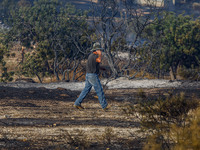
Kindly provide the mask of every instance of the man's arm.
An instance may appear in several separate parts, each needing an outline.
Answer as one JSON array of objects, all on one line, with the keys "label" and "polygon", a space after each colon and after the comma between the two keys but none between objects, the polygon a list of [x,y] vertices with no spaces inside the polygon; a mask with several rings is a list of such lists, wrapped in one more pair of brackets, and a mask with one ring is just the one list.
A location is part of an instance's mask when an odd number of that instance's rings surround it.
[{"label": "man's arm", "polygon": [[103,71],[106,71],[107,69],[107,68],[103,66],[99,66],[99,69]]},{"label": "man's arm", "polygon": [[96,57],[96,62],[101,63],[102,55],[101,51],[99,50],[98,50],[94,53],[99,56],[98,57],[97,59]]}]

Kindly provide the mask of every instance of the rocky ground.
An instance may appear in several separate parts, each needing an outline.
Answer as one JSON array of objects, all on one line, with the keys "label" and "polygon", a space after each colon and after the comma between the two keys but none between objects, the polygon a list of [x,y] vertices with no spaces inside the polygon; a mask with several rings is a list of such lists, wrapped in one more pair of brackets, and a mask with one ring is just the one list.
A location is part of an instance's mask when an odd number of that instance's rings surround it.
[{"label": "rocky ground", "polygon": [[[113,89],[111,88],[104,91],[108,102],[112,107],[106,112],[102,110],[94,92],[92,91],[86,98],[83,103],[84,109],[83,111],[75,109],[72,106],[80,91],[71,90],[61,87],[48,88],[40,87],[31,87],[23,88],[7,86],[0,84],[0,148],[3,149],[78,149],[141,149],[144,141],[144,135],[139,132],[140,126],[139,121],[135,118],[124,113],[124,109],[126,109],[129,104],[137,103],[138,95],[142,90],[146,95],[166,95],[170,93],[176,93],[185,92],[187,97],[190,98],[194,95],[200,99],[200,89],[197,85],[193,88],[168,87],[156,88],[117,88]],[[23,83],[24,85],[29,83]]]}]

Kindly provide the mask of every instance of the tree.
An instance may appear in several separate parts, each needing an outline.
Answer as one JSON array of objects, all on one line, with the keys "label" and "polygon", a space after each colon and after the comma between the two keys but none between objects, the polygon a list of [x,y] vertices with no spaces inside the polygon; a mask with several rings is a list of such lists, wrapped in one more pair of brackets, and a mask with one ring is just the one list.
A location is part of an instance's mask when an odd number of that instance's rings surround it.
[{"label": "tree", "polygon": [[[147,1],[145,6],[140,4],[136,1],[124,0],[125,1],[112,0],[106,1],[108,0],[100,0],[97,5],[93,4],[92,12],[93,18],[93,22],[96,32],[99,41],[101,41],[107,57],[109,65],[112,71],[113,77],[117,77],[123,75],[127,71],[138,70],[139,72],[142,67],[143,62],[142,61],[142,56],[139,56],[140,50],[139,46],[142,42],[141,36],[145,28],[150,24],[154,22],[153,19],[159,19],[159,17],[154,17],[159,15],[159,13],[164,9],[161,7],[157,8],[156,2],[152,1]],[[121,63],[121,59],[118,55],[121,51],[125,52],[129,55],[126,59],[125,63]],[[134,75],[128,77],[133,78],[136,76]]]},{"label": "tree", "polygon": [[6,65],[6,63],[4,59],[5,55],[9,52],[8,51],[4,43],[5,33],[6,35],[6,29],[1,26],[0,29],[0,71],[1,69],[0,76],[0,82],[12,81],[13,80],[12,76],[14,75],[14,72],[8,72]]},{"label": "tree", "polygon": [[171,79],[176,79],[177,70],[178,66],[184,66],[188,68],[194,67],[195,66],[199,66],[198,61],[200,57],[199,49],[200,45],[199,41],[200,33],[199,35],[200,28],[199,19],[195,20],[192,18],[193,17],[180,15],[176,16],[175,14],[171,13],[172,14],[166,14],[163,16],[164,20],[151,25],[149,29],[147,31],[147,37],[153,41],[153,40],[158,42],[159,44],[160,53],[157,53],[157,57],[160,61],[159,60],[159,64],[155,63],[156,59],[155,59],[154,63],[163,70],[170,71],[171,71]]},{"label": "tree", "polygon": [[[13,24],[10,33],[9,31],[10,37],[14,37],[14,41],[20,41],[22,45],[29,48],[31,47],[35,47],[34,55],[27,55],[26,64],[24,65],[24,69],[31,66],[27,65],[30,61],[34,60],[34,63],[31,64],[34,69],[36,74],[40,79],[39,72],[47,71],[50,73],[53,71],[57,79],[60,80],[59,74],[63,76],[62,79],[65,80],[65,73],[69,71],[74,71],[74,76],[75,76],[77,68],[80,63],[81,58],[85,55],[86,51],[86,47],[90,44],[90,36],[91,32],[89,29],[85,20],[86,16],[83,12],[76,10],[74,6],[68,4],[65,6],[61,4],[58,0],[39,0],[34,2],[33,6],[27,5],[28,6],[18,7],[16,11],[12,16],[13,20]],[[38,69],[39,66],[44,69]],[[40,63],[42,59],[44,63]]]},{"label": "tree", "polygon": [[7,25],[10,24],[10,18],[11,20],[10,16],[12,11],[15,10],[15,9],[17,5],[16,5],[18,1],[19,0],[2,0],[0,3],[0,12],[1,16],[0,14],[0,19],[2,23]]}]

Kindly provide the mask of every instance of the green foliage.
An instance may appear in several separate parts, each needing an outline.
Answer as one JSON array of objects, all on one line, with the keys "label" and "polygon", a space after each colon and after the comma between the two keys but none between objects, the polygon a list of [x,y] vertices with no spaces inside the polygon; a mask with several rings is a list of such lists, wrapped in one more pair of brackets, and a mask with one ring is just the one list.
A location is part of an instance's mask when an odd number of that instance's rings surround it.
[{"label": "green foliage", "polygon": [[[53,71],[59,81],[59,74],[65,75],[64,73],[67,68],[66,60],[69,59],[72,61],[79,59],[84,56],[86,50],[89,44],[91,44],[87,37],[93,32],[89,30],[86,20],[86,12],[82,12],[75,9],[75,7],[69,4],[63,5],[60,1],[56,0],[40,0],[36,1],[31,5],[28,1],[24,0],[20,0],[17,4],[15,9],[10,12],[10,29],[7,36],[7,42],[11,41],[18,42],[23,46],[27,48],[35,49],[37,54],[26,59],[27,64],[23,64],[23,71],[26,71],[26,75],[32,75],[35,71],[35,75],[39,77],[39,74],[44,74],[44,70],[51,74]],[[30,69],[34,69],[31,72]]]},{"label": "green foliage", "polygon": [[181,93],[178,95],[168,97],[167,96],[165,100],[162,100],[161,98],[154,100],[149,101],[145,103],[141,103],[137,108],[137,111],[140,112],[141,115],[143,115],[142,123],[145,128],[146,125],[147,129],[149,128],[155,128],[157,124],[158,126],[163,125],[169,123],[174,123],[180,125],[184,124],[185,120],[185,118],[190,110],[196,109],[198,106],[199,102],[195,100],[187,100],[184,95],[184,93]]},{"label": "green foliage", "polygon": [[189,69],[185,67],[180,67],[178,70],[178,75],[182,77],[180,78],[187,79],[197,81],[199,81],[200,79],[200,68],[199,67],[197,68],[189,68]]},{"label": "green foliage", "polygon": [[115,52],[120,51],[122,51],[126,49],[125,45],[127,45],[127,43],[125,39],[126,38],[120,37],[119,37],[114,41],[113,41],[111,49],[111,51],[117,51]]},{"label": "green foliage", "polygon": [[6,62],[4,58],[5,56],[9,57],[9,55],[10,55],[6,46],[5,45],[5,37],[7,33],[7,29],[2,26],[0,26],[0,82],[12,81],[13,80],[12,76],[14,75],[14,72],[9,72],[6,66]]},{"label": "green foliage", "polygon": [[0,82],[12,81],[13,80],[12,76],[14,75],[14,72],[8,72],[6,65],[6,62],[4,60],[4,55],[6,54],[7,50],[5,47],[6,46],[3,46],[0,42],[0,70],[1,68],[0,77]]},{"label": "green foliage", "polygon": [[178,65],[184,66],[188,68],[191,68],[192,64],[194,66],[199,66],[197,59],[198,58],[199,60],[200,56],[200,45],[199,41],[200,33],[200,23],[199,19],[194,20],[191,16],[178,15],[178,16],[172,13],[169,14],[164,14],[163,17],[163,21],[152,24],[146,29],[146,33],[145,37],[149,39],[152,43],[156,44],[156,49],[153,50],[154,55],[153,67],[168,71],[169,71],[170,66],[173,70],[175,74],[176,73]]},{"label": "green foliage", "polygon": [[41,83],[42,81],[42,77],[46,77],[44,76],[48,75],[48,66],[45,67],[46,63],[45,65],[45,61],[41,56],[43,55],[34,52],[33,53],[29,53],[25,56],[25,60],[23,64],[22,65],[22,72],[23,70],[22,74],[26,76],[32,76],[36,75],[38,78]]},{"label": "green foliage", "polygon": [[[171,137],[170,138],[170,143],[167,144],[171,146],[169,146],[164,148],[161,139],[160,141],[160,137],[164,137],[163,133],[151,135],[148,139],[147,143],[146,144],[143,149],[146,150],[168,149],[180,150],[185,149],[191,149],[196,150],[200,149],[200,142],[199,144],[200,136],[199,138],[200,132],[200,125],[199,127],[200,121],[200,107],[198,107],[195,111],[191,112],[186,118],[186,124],[185,126],[181,126],[176,124],[172,124],[169,126],[169,130],[167,136]],[[166,133],[165,136],[166,138]]]},{"label": "green foliage", "polygon": [[[153,149],[151,150],[159,149],[170,149],[177,144],[177,140],[178,136],[174,133],[175,131],[173,127],[180,128],[180,133],[185,131],[188,127],[188,126],[191,121],[188,120],[188,115],[199,107],[199,101],[193,97],[190,99],[186,98],[184,93],[173,95],[173,90],[164,94],[168,96],[161,95],[157,97],[149,95],[144,97],[145,93],[140,90],[138,93],[139,98],[140,98],[137,104],[125,106],[122,110],[126,114],[130,117],[133,116],[137,118],[140,122],[141,126],[141,132],[147,134],[147,140],[144,146],[145,150]],[[172,133],[175,136],[171,136]],[[185,136],[184,138],[190,138]]]},{"label": "green foliage", "polygon": [[0,20],[7,25],[11,23],[10,20],[11,11],[15,10],[15,9],[17,5],[18,0],[1,0],[0,3],[0,7],[1,5],[0,10]]},{"label": "green foliage", "polygon": [[196,109],[200,103],[196,100],[189,100],[185,98],[184,93],[180,93],[179,95],[171,96],[167,97],[165,100],[159,99],[155,101],[154,100],[149,103],[149,102],[145,103],[141,103],[137,108],[136,110],[140,113],[141,117],[141,124],[143,128],[145,131],[149,131],[153,133],[153,137],[150,137],[150,139],[154,139],[158,146],[162,147],[162,149],[166,149],[172,146],[170,141],[172,140],[171,136],[169,136],[169,132],[171,128],[172,125],[181,126],[181,127],[185,127],[187,121],[186,120],[189,111]]}]

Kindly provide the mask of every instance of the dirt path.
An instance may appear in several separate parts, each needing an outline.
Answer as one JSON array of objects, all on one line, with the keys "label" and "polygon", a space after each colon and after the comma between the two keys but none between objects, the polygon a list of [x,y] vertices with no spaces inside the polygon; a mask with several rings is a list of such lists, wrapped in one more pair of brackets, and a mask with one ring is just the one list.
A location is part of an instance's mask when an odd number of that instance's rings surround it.
[{"label": "dirt path", "polygon": [[[26,89],[6,87],[0,87],[0,148],[3,149],[79,149],[83,148],[88,149],[104,149],[108,148],[113,149],[141,149],[141,134],[137,132],[139,129],[139,123],[136,119],[123,113],[125,106],[131,103],[135,103],[139,89],[129,89],[107,90],[105,94],[109,103],[113,106],[106,112],[101,109],[97,99],[94,97],[95,93],[90,93],[85,100],[83,104],[85,108],[83,112],[72,107],[75,100],[79,93],[79,92],[67,90],[60,88],[52,90],[43,88],[32,88]],[[169,89],[143,89],[147,94],[156,94],[160,93],[164,94],[168,94]],[[186,95],[191,96],[193,92],[200,97],[199,89],[194,90],[186,90]],[[179,89],[170,89],[172,92],[181,92]]]}]

